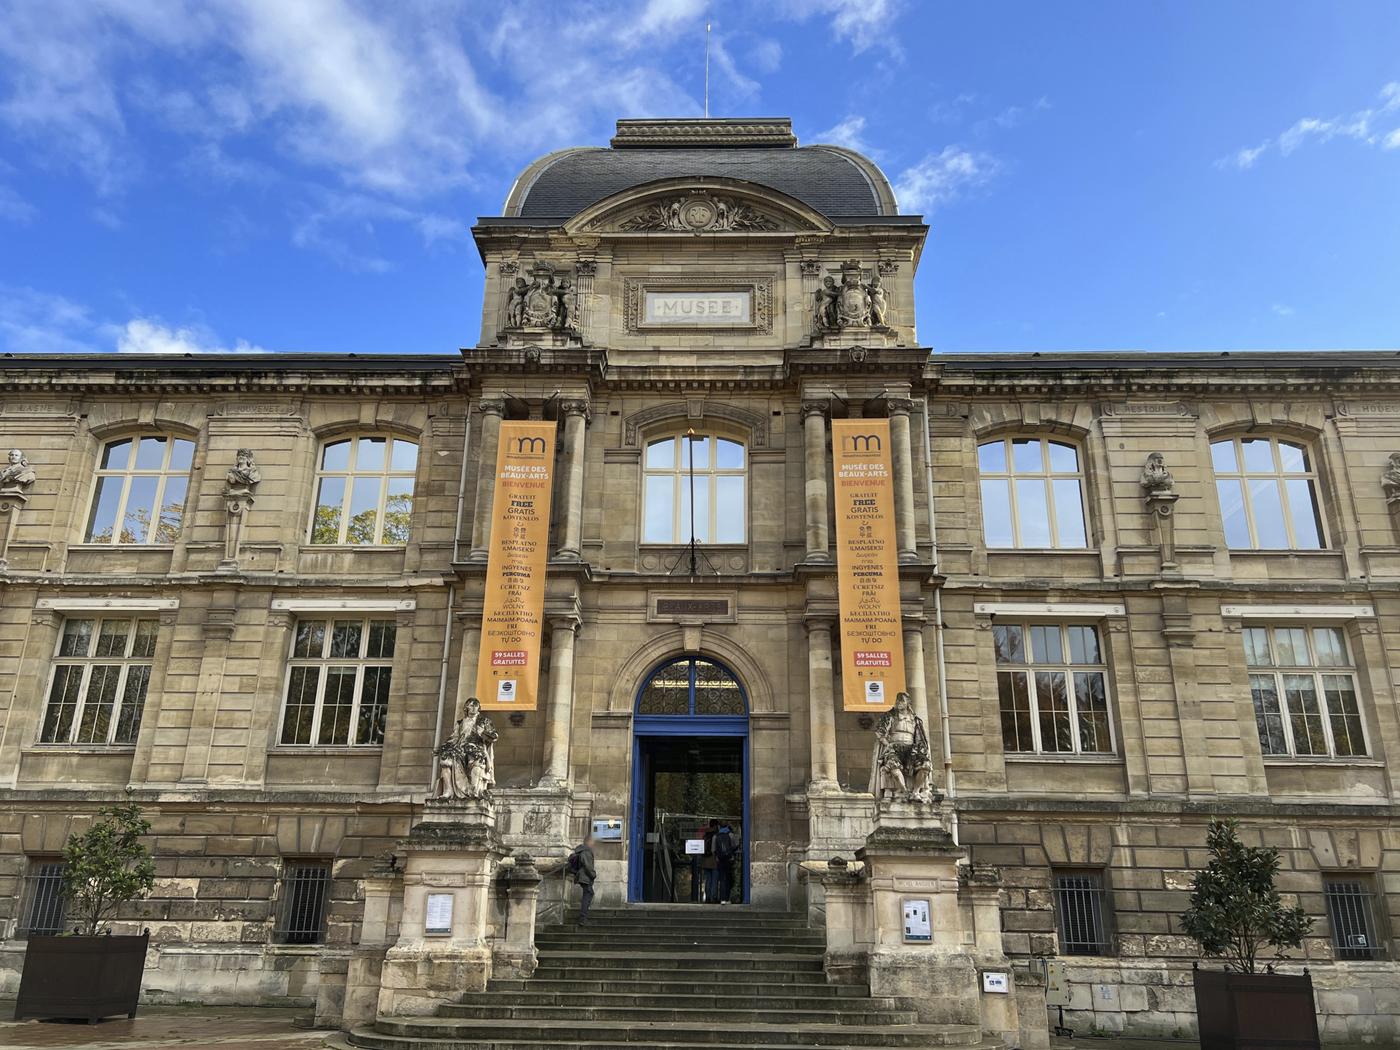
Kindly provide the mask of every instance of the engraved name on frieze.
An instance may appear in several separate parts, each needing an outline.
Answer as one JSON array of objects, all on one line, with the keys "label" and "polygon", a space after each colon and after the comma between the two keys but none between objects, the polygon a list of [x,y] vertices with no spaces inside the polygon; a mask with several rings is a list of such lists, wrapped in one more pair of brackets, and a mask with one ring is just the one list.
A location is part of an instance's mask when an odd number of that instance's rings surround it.
[{"label": "engraved name on frieze", "polygon": [[1342,416],[1361,417],[1400,418],[1400,401],[1339,401],[1336,406],[1338,414]]},{"label": "engraved name on frieze", "polygon": [[1110,402],[1102,404],[1102,414],[1109,416],[1142,416],[1146,415],[1187,416],[1191,414],[1188,406],[1182,402]]}]

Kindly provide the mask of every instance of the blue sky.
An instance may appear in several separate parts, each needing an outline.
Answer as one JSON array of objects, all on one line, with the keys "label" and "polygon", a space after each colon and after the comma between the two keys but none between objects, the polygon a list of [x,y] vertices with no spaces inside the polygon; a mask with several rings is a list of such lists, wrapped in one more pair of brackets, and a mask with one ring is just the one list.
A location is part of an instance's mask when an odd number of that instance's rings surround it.
[{"label": "blue sky", "polygon": [[923,212],[932,227],[918,276],[920,340],[937,351],[1400,347],[1400,9],[1387,2],[931,3],[891,0],[627,0],[615,3],[298,0],[0,0],[0,350],[12,352],[254,349],[337,352],[451,352],[477,338],[482,268],[469,232],[475,216],[497,214],[514,176],[533,156],[568,144],[605,144],[617,116],[700,115],[705,18],[713,19],[711,112],[719,116],[790,115],[803,142],[834,141],[869,152],[895,182],[903,210]]}]

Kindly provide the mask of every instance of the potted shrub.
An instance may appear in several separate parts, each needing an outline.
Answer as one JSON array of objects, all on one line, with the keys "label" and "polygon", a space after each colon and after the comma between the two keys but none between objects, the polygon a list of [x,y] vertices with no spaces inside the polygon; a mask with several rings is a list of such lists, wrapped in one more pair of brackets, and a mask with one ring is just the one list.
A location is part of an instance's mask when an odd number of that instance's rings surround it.
[{"label": "potted shrub", "polygon": [[103,1017],[121,1013],[135,1017],[150,931],[137,936],[112,936],[108,924],[122,903],[147,896],[154,884],[154,862],[140,838],[151,830],[136,804],[126,803],[103,809],[87,832],[71,837],[64,848],[64,893],[69,921],[77,920],[72,934],[28,937],[14,1019],[29,1017],[85,1018],[91,1024]]},{"label": "potted shrub", "polygon": [[1195,873],[1189,909],[1181,916],[1181,929],[1196,942],[1205,956],[1224,960],[1224,971],[1193,969],[1201,1050],[1284,1050],[1288,1048],[1320,1048],[1311,979],[1305,969],[1302,975],[1274,974],[1272,964],[1260,973],[1260,953],[1271,948],[1277,961],[1289,950],[1299,949],[1314,921],[1299,907],[1285,907],[1274,884],[1280,866],[1278,849],[1246,846],[1241,842],[1236,821],[1215,819],[1209,825],[1207,843],[1212,858],[1206,868]]}]

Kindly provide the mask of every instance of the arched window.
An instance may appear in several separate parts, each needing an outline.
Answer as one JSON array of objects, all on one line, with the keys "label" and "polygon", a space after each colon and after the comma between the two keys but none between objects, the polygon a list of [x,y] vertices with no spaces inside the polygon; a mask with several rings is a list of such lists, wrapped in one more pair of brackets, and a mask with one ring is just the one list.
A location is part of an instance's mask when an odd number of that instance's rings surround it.
[{"label": "arched window", "polygon": [[414,442],[381,434],[353,436],[324,444],[317,471],[315,507],[309,531],[310,544],[399,545],[408,541],[418,449]]},{"label": "arched window", "polygon": [[1083,469],[1079,450],[1068,442],[1038,437],[1008,437],[979,444],[979,471],[985,542],[988,548],[1086,548],[1087,541]]},{"label": "arched window", "polygon": [[122,438],[105,444],[98,467],[84,541],[91,543],[134,544],[173,544],[181,532],[195,442],[170,436],[160,435]]},{"label": "arched window", "polygon": [[638,696],[637,715],[714,716],[746,715],[747,711],[743,689],[735,677],[723,666],[702,658],[682,658],[663,665],[652,673]]},{"label": "arched window", "polygon": [[731,438],[714,435],[681,434],[658,438],[647,442],[644,455],[644,516],[642,537],[644,543],[677,544],[690,543],[692,519],[691,506],[692,470],[695,501],[693,520],[695,541],[708,544],[740,544],[745,542],[747,513],[746,490],[746,450],[742,443]]},{"label": "arched window", "polygon": [[1317,495],[1317,475],[1306,446],[1272,437],[1237,437],[1211,442],[1212,459],[1227,545],[1230,549],[1321,549],[1326,545]]}]

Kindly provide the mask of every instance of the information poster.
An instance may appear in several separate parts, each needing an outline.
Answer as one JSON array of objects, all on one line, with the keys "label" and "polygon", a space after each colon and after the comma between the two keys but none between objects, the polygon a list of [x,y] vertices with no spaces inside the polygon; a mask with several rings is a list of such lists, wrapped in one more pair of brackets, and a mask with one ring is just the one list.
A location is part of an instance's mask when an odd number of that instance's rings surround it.
[{"label": "information poster", "polygon": [[832,420],[834,483],[844,710],[851,711],[882,711],[892,707],[897,693],[905,689],[905,681],[889,423],[884,419]]},{"label": "information poster", "polygon": [[500,430],[476,693],[484,709],[532,710],[536,709],[545,593],[556,423],[549,422],[504,421]]}]

